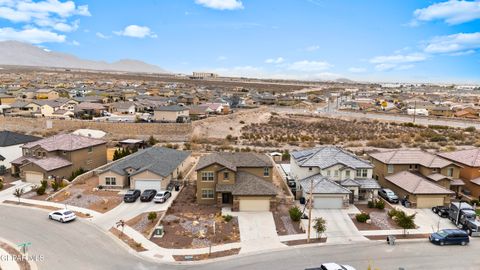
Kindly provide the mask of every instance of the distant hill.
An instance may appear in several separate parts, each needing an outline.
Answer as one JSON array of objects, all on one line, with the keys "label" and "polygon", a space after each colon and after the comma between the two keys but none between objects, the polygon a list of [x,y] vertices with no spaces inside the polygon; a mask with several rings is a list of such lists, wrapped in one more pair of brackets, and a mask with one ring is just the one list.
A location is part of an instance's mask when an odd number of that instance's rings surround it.
[{"label": "distant hill", "polygon": [[15,41],[4,41],[0,43],[0,65],[7,65],[30,66],[44,67],[67,68],[78,69],[101,70],[133,72],[148,73],[169,73],[162,68],[141,61],[126,59],[110,63],[102,61],[94,61],[81,59],[73,55],[63,53],[47,51],[31,44]]}]

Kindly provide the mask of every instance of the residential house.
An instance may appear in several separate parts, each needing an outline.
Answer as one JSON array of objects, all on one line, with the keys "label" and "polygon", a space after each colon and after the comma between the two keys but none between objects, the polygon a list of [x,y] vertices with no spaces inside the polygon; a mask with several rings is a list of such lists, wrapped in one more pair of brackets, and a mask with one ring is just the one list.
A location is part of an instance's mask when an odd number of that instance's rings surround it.
[{"label": "residential house", "polygon": [[136,108],[134,102],[116,102],[111,104],[113,111],[111,112],[117,112],[121,114],[129,114],[131,115],[135,114]]},{"label": "residential house", "polygon": [[440,153],[436,154],[441,157],[447,159],[460,165],[461,166],[459,175],[465,184],[463,188],[463,193],[480,200],[480,148],[475,148],[473,149],[461,150],[457,151]]},{"label": "residential house", "polygon": [[96,168],[106,163],[106,141],[70,134],[60,134],[22,145],[22,156],[12,161],[12,174],[17,174],[23,179],[28,182],[37,183],[49,177],[62,178],[67,178],[71,176],[73,172],[80,169],[89,170]]},{"label": "residential house", "polygon": [[102,115],[106,110],[104,105],[99,103],[82,102],[75,107],[74,112],[77,117],[97,117]]},{"label": "residential house", "polygon": [[189,119],[189,110],[187,107],[176,105],[172,105],[170,106],[162,106],[155,108],[154,113],[154,120],[160,122],[187,122]]},{"label": "residential house", "polygon": [[454,114],[455,117],[461,118],[478,119],[479,117],[479,113],[476,109],[469,107],[467,108],[466,108],[456,111]]},{"label": "residential house", "polygon": [[40,89],[35,92],[36,94],[36,99],[47,99],[51,100],[58,99],[59,97],[59,93],[56,91],[52,89]]},{"label": "residential house", "polygon": [[9,131],[0,131],[0,153],[4,159],[0,161],[0,165],[7,167],[5,168],[10,168],[10,162],[22,156],[22,149],[21,147],[23,144],[39,140],[42,138],[37,137]]},{"label": "residential house", "polygon": [[272,183],[273,167],[271,159],[265,155],[254,153],[234,153],[220,152],[207,155],[201,157],[196,167],[197,179],[197,191],[196,195],[198,204],[207,204],[221,206],[226,205],[231,207],[232,211],[267,211],[275,209],[276,203],[277,187]]},{"label": "residential house", "polygon": [[15,102],[15,100],[16,100],[14,96],[9,95],[1,93],[0,94],[0,105],[9,105]]},{"label": "residential house", "polygon": [[146,189],[165,190],[172,181],[176,181],[182,178],[182,175],[189,162],[190,152],[176,150],[163,147],[153,147],[140,150],[128,156],[113,162],[97,172],[100,185],[106,188],[122,188],[127,187],[133,189],[145,190]]},{"label": "residential house", "polygon": [[429,109],[429,115],[432,116],[447,117],[451,117],[453,116],[453,112],[450,107],[444,106],[436,106]]},{"label": "residential house", "polygon": [[200,105],[189,106],[189,115],[190,119],[195,120],[202,119],[208,117],[208,106]]},{"label": "residential house", "polygon": [[325,147],[316,148],[300,151],[292,152],[290,158],[290,175],[297,181],[297,197],[301,197],[308,198],[311,189],[313,193],[314,208],[328,208],[337,209],[345,207],[359,200],[370,200],[377,197],[377,194],[380,187],[376,180],[372,178],[373,167],[371,163],[342,148],[333,146],[323,146]]},{"label": "residential house", "polygon": [[450,200],[450,196],[454,194],[454,191],[459,191],[463,183],[459,178],[460,166],[448,160],[427,152],[420,150],[394,150],[390,151],[380,152],[370,154],[370,159],[374,167],[374,177],[384,187],[390,188],[402,198],[406,198],[412,206],[419,208],[427,208],[439,205],[449,204]]}]

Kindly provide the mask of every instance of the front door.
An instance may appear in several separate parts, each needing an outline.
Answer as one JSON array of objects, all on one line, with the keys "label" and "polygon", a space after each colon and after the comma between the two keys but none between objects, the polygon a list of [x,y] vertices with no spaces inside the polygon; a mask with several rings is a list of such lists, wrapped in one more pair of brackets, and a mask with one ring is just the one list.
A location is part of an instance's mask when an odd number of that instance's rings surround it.
[{"label": "front door", "polygon": [[352,204],[354,203],[354,194],[352,190],[351,193],[349,195],[349,203]]},{"label": "front door", "polygon": [[231,194],[229,193],[222,193],[222,203],[225,204],[230,204],[230,200]]}]

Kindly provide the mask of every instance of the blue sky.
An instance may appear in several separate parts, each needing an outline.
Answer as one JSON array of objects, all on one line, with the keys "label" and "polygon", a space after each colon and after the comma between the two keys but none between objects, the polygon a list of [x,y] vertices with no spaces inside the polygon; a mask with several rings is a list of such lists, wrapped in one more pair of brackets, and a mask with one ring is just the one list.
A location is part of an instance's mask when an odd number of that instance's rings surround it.
[{"label": "blue sky", "polygon": [[480,83],[480,1],[362,0],[140,0],[100,0],[95,1],[77,0],[0,0],[0,40],[19,40],[32,43],[50,50],[71,53],[86,59],[113,61],[126,58],[137,59],[160,66],[172,72],[212,71],[223,75],[274,78],[301,79],[310,80],[344,78],[367,81],[437,82]]}]

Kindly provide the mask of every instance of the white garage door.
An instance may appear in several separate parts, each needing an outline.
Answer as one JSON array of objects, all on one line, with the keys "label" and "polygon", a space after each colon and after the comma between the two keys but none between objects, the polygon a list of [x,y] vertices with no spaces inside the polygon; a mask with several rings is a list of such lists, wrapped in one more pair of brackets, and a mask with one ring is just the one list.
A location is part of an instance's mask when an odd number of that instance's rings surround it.
[{"label": "white garage door", "polygon": [[433,197],[427,197],[417,196],[417,208],[431,208],[431,207],[444,205],[444,198],[443,196]]},{"label": "white garage door", "polygon": [[138,189],[142,191],[148,189],[154,189],[158,191],[162,190],[161,189],[161,181],[159,180],[136,180],[135,183],[135,189]]},{"label": "white garage door", "polygon": [[38,184],[43,180],[43,174],[41,173],[30,171],[26,171],[25,174],[25,178],[26,182]]},{"label": "white garage door", "polygon": [[343,198],[341,197],[314,197],[314,208],[321,209],[341,209],[343,206]]},{"label": "white garage door", "polygon": [[270,209],[270,202],[268,199],[262,200],[255,200],[241,199],[240,202],[240,206],[239,204],[240,211],[245,211],[245,212],[249,211],[252,212],[265,211],[269,211]]}]

